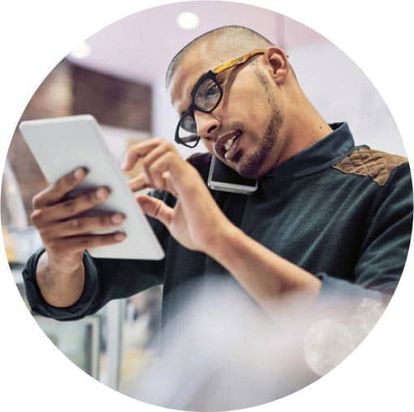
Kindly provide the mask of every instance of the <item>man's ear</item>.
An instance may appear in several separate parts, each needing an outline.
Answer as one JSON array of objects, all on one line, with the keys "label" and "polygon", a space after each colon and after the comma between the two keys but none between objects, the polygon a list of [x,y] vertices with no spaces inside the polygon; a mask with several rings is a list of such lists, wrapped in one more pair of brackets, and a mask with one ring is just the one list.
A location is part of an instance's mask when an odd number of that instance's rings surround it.
[{"label": "man's ear", "polygon": [[267,48],[263,56],[266,64],[269,70],[271,75],[276,83],[280,85],[284,83],[289,72],[290,68],[287,55],[284,50],[276,46],[272,46]]}]

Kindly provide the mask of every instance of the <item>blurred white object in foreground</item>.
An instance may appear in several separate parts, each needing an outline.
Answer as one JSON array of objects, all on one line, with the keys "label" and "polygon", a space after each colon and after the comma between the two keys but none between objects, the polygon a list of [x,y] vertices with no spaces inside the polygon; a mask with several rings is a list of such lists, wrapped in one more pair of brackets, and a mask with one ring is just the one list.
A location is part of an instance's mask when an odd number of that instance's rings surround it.
[{"label": "blurred white object in foreground", "polygon": [[296,296],[274,312],[274,316],[267,315],[257,306],[232,282],[221,280],[193,284],[191,296],[181,310],[166,327],[162,338],[163,346],[161,352],[139,382],[133,396],[140,400],[153,404],[174,409],[204,411],[239,409],[262,404],[282,397],[302,388],[330,370],[348,355],[370,330],[383,311],[383,305],[374,301],[365,300],[355,307],[337,305],[334,312],[301,305],[306,299]]}]

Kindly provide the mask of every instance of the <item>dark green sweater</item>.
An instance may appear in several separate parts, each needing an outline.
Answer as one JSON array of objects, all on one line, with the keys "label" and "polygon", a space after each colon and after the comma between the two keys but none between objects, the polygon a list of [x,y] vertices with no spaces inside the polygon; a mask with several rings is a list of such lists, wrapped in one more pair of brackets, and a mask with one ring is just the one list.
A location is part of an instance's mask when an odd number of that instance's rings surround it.
[{"label": "dark green sweater", "polygon": [[[327,296],[359,299],[368,296],[381,297],[391,295],[396,287],[403,269],[409,246],[412,221],[412,190],[409,167],[405,158],[369,149],[365,146],[355,147],[347,123],[330,125],[335,129],[330,135],[271,171],[260,179],[257,192],[249,196],[220,192],[212,192],[215,199],[229,219],[248,235],[279,255],[309,271],[322,280],[321,301]],[[185,282],[194,278],[207,278],[214,275],[231,277],[219,264],[208,256],[185,249],[174,240],[160,223],[150,220],[166,252],[166,258],[161,261],[147,261],[96,259],[85,253],[86,281],[84,292],[77,303],[63,310],[47,305],[42,298],[35,281],[35,269],[41,250],[31,257],[24,272],[28,300],[35,312],[62,320],[78,319],[95,312],[111,299],[127,297],[157,284],[164,284],[163,319],[175,312],[182,298],[180,291],[185,291]],[[211,156],[205,154],[192,156],[189,160],[206,180]],[[164,193],[155,193],[172,205],[175,199]]]}]

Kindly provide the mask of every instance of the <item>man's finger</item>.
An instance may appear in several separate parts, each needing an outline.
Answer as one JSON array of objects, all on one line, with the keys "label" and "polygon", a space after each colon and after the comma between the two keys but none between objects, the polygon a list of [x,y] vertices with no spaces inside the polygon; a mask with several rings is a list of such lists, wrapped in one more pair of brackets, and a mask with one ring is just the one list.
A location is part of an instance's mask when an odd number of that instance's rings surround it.
[{"label": "man's finger", "polygon": [[121,242],[126,238],[126,234],[119,231],[117,231],[112,233],[99,235],[87,235],[63,238],[54,240],[49,243],[49,247],[54,250],[54,253],[64,254],[70,252],[71,253],[83,251],[83,250],[97,247],[109,245]]},{"label": "man's finger", "polygon": [[154,183],[156,188],[162,190],[166,190],[167,183],[164,177],[168,176],[170,186],[173,180],[176,187],[183,180],[188,179],[188,171],[190,167],[187,162],[180,158],[177,154],[170,151],[167,151],[149,166],[147,173]]},{"label": "man's finger", "polygon": [[158,199],[145,195],[137,196],[137,200],[144,212],[149,216],[154,218],[158,220],[162,223],[168,228],[172,219],[173,209],[168,206],[162,201]]},{"label": "man's finger", "polygon": [[162,178],[164,179],[165,185],[165,190],[170,193],[176,197],[178,197],[178,194],[175,189],[173,184],[173,180],[169,171],[167,171],[162,173]]},{"label": "man's finger", "polygon": [[95,230],[99,230],[105,228],[113,228],[120,224],[125,220],[125,216],[120,213],[115,213],[109,214],[110,213],[96,216],[78,217],[61,222],[51,224],[39,230],[44,241],[51,239],[56,239],[68,237],[79,236],[85,234],[89,234]]},{"label": "man's finger", "polygon": [[44,190],[38,194],[34,197],[32,203],[33,209],[37,209],[53,205],[60,201],[65,195],[76,187],[86,176],[88,172],[86,168],[81,167],[71,172],[59,179],[53,184],[49,186]]},{"label": "man's finger", "polygon": [[125,172],[131,170],[139,158],[143,157],[153,150],[164,141],[161,139],[151,139],[149,140],[135,145],[130,148],[127,153],[122,164],[122,168]]},{"label": "man's finger", "polygon": [[31,216],[32,221],[36,227],[43,227],[49,223],[73,217],[89,210],[102,203],[108,198],[110,191],[108,187],[99,187],[99,188],[73,199],[66,200],[62,202],[49,207],[45,207],[34,211]]},{"label": "man's finger", "polygon": [[133,191],[143,190],[144,189],[150,187],[150,186],[147,181],[144,173],[140,173],[139,175],[129,180],[128,183],[129,188]]}]

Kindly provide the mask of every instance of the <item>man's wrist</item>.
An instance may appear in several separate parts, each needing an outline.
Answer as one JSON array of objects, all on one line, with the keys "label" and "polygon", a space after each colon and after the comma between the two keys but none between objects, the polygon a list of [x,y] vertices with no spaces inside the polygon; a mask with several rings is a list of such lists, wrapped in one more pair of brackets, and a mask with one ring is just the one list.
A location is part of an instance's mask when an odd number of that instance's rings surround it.
[{"label": "man's wrist", "polygon": [[211,242],[209,247],[206,253],[218,262],[223,264],[233,256],[235,252],[237,242],[240,237],[244,235],[242,231],[237,227],[230,222],[227,222],[225,225],[221,226],[219,233],[215,236]]},{"label": "man's wrist", "polygon": [[71,306],[78,301],[84,288],[85,280],[85,269],[83,263],[70,269],[66,267],[64,271],[58,270],[53,265],[48,257],[47,253],[43,253],[37,263],[36,274],[36,283],[44,300],[50,305],[61,308]]},{"label": "man's wrist", "polygon": [[61,275],[64,277],[70,275],[76,274],[83,270],[83,252],[78,254],[77,256],[71,256],[67,255],[63,258],[64,257],[57,257],[53,254],[48,251],[48,252],[44,254],[45,262],[48,266],[51,272],[55,273],[56,277]]}]

